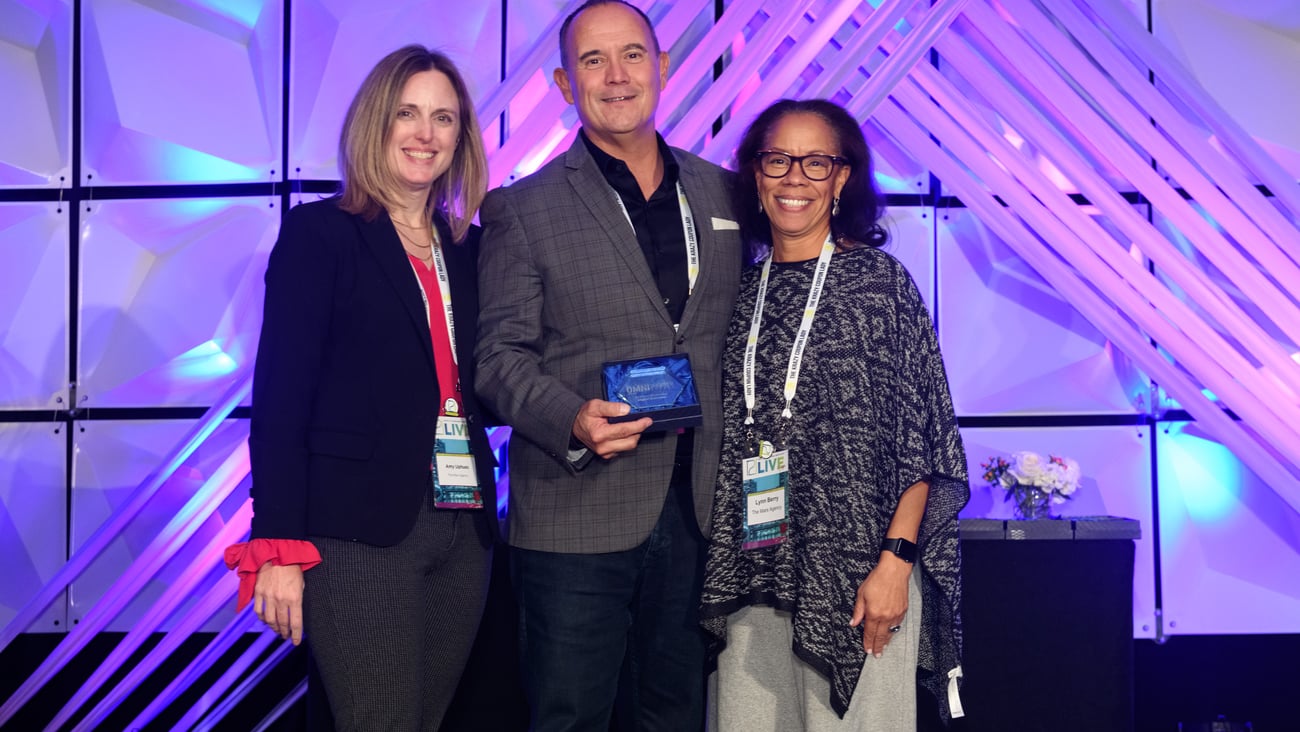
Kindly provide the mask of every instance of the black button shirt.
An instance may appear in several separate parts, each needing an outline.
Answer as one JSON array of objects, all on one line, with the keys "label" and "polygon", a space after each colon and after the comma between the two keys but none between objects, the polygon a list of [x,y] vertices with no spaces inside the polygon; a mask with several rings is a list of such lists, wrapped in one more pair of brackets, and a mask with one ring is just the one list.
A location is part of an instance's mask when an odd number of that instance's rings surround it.
[{"label": "black button shirt", "polygon": [[647,201],[643,196],[639,184],[624,161],[614,158],[591,142],[584,132],[579,133],[606,180],[622,201],[631,220],[638,242],[657,285],[666,309],[674,323],[680,323],[689,290],[689,279],[685,239],[676,187],[679,177],[679,167],[662,136],[657,135],[659,150],[664,163],[664,174],[661,183]]}]

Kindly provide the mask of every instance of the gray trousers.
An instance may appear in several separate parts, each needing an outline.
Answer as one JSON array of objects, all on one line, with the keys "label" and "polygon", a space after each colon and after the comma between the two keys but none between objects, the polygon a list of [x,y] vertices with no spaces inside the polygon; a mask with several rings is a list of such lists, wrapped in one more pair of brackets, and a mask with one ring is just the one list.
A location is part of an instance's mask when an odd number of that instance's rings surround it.
[{"label": "gray trousers", "polygon": [[491,565],[491,548],[484,518],[474,512],[431,509],[429,500],[409,536],[392,548],[322,537],[310,537],[321,553],[323,563],[305,573],[305,636],[317,665],[338,730],[349,732],[436,732],[453,696],[471,650],[486,599]]},{"label": "gray trousers", "polygon": [[909,582],[909,606],[899,633],[895,634],[880,658],[867,657],[844,719],[839,717],[830,704],[830,682],[792,652],[793,633],[791,614],[765,606],[747,606],[728,616],[727,645],[718,658],[718,669],[709,679],[709,731],[714,732],[903,732],[916,729],[916,675],[921,613],[921,598],[916,567]]}]

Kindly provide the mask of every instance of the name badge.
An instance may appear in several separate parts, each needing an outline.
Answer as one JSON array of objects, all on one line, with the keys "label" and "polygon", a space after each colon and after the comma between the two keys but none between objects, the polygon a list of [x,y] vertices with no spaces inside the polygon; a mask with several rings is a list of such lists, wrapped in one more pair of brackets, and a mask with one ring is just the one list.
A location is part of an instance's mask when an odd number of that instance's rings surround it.
[{"label": "name badge", "polygon": [[778,544],[786,540],[789,528],[787,517],[788,450],[775,451],[771,443],[762,441],[758,457],[744,459],[742,466],[742,483],[746,509],[742,549],[747,550]]},{"label": "name badge", "polygon": [[435,446],[432,464],[432,473],[436,507],[447,509],[483,509],[483,497],[478,485],[475,459],[471,453],[467,420],[462,417],[440,416],[437,421]]}]

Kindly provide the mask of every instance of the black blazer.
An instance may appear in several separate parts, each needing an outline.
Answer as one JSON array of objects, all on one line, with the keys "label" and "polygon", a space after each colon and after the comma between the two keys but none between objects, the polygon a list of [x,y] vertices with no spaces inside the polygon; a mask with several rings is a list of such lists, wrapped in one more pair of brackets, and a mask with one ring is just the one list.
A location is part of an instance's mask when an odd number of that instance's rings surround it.
[{"label": "black blazer", "polygon": [[[287,213],[268,263],[263,324],[254,375],[250,440],[254,510],[251,537],[293,539],[321,535],[388,547],[408,535],[430,490],[430,467],[440,398],[428,321],[415,275],[389,217],[383,212],[371,222],[339,210],[336,198],[298,206]],[[444,246],[451,285],[461,383],[485,510],[470,512],[489,528],[479,536],[495,536],[494,461],[475,394],[473,350],[477,335],[476,264],[479,232],[475,227],[464,244]],[[443,243],[452,241],[444,220],[437,223]],[[442,325],[434,302],[433,323]]]}]

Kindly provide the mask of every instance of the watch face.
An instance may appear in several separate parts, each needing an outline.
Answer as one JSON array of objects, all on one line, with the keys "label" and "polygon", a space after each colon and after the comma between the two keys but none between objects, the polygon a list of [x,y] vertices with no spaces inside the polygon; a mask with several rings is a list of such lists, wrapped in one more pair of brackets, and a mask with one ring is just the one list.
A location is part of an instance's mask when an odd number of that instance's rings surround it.
[{"label": "watch face", "polygon": [[892,552],[908,563],[915,563],[917,552],[917,545],[905,539],[899,538],[894,538],[890,539],[886,539],[881,548]]}]

